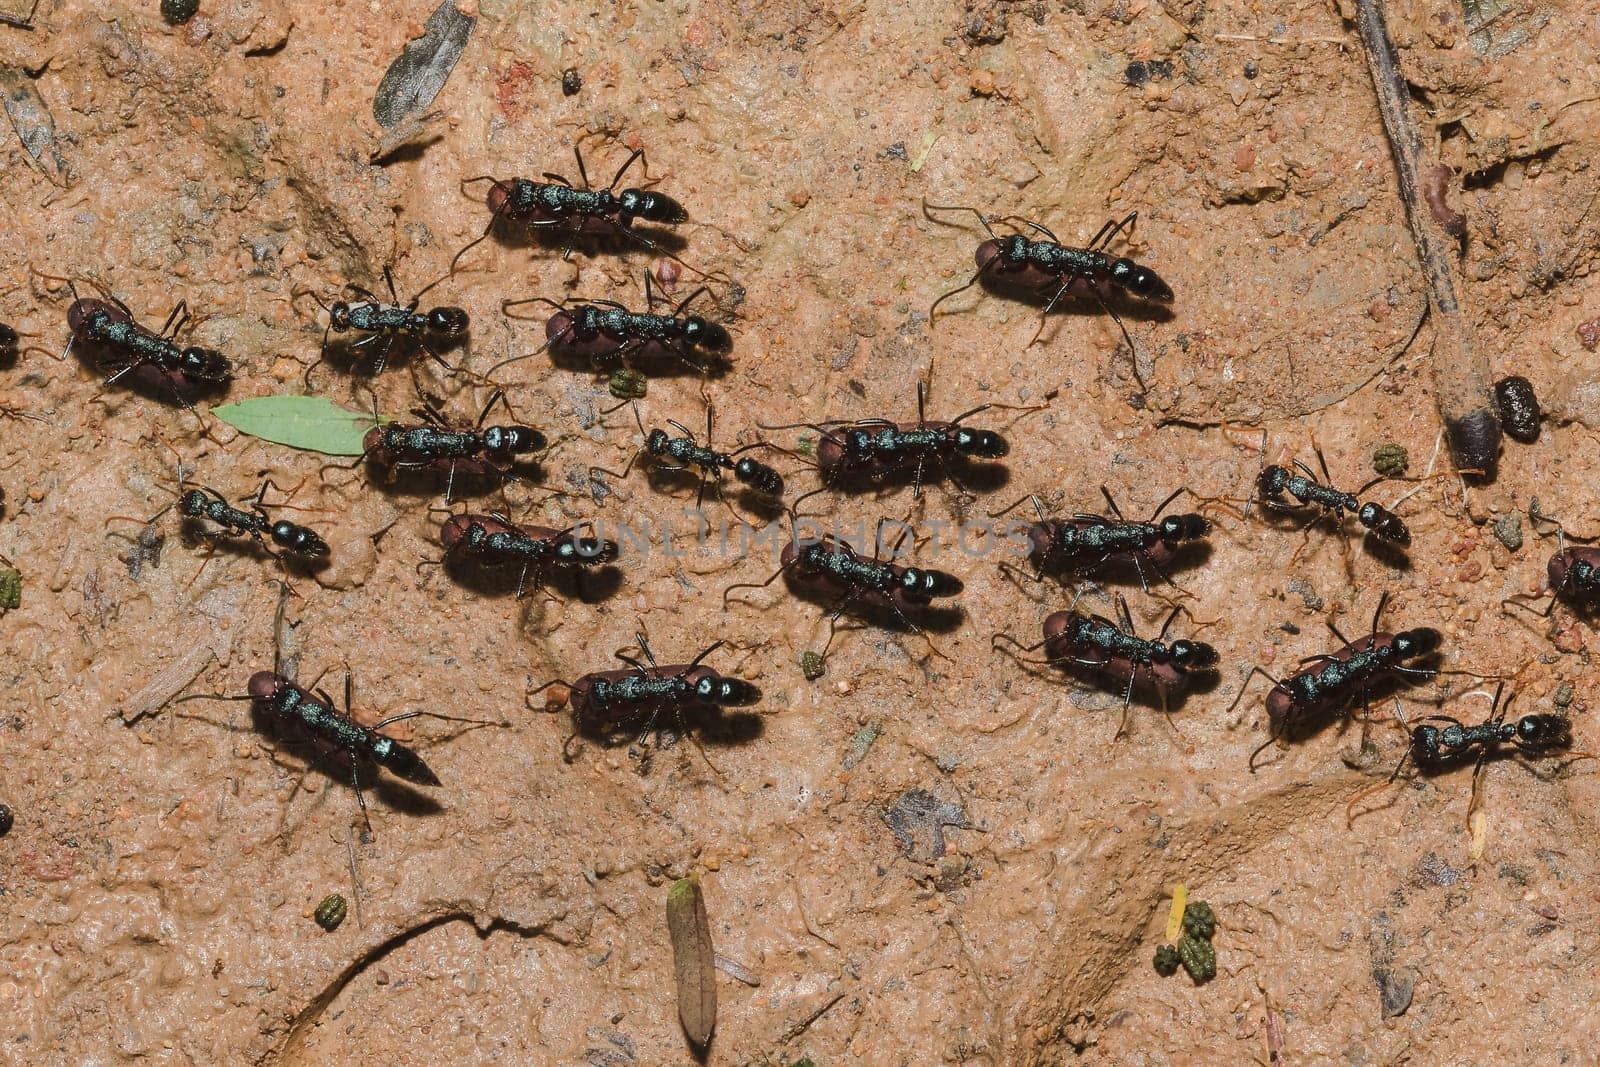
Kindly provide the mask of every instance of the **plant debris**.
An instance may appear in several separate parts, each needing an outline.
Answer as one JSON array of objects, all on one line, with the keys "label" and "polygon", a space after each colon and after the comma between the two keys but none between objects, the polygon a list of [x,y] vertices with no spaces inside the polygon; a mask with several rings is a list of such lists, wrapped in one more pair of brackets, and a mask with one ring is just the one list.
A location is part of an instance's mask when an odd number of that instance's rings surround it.
[{"label": "plant debris", "polygon": [[903,794],[893,807],[884,812],[883,819],[898,839],[901,849],[908,858],[922,862],[930,862],[943,856],[947,850],[943,830],[947,827],[966,829],[974,828],[960,804],[944,802],[924,789],[913,789]]},{"label": "plant debris", "polygon": [[347,900],[340,894],[332,892],[322,900],[316,909],[314,915],[315,921],[325,930],[330,932],[336,929],[345,920],[348,910]]},{"label": "plant debris", "polygon": [[438,95],[465,49],[477,19],[460,13],[451,0],[444,0],[428,19],[423,36],[409,43],[385,73],[374,96],[373,115],[379,125],[387,129],[398,126],[407,117],[421,114]]},{"label": "plant debris", "polygon": [[[1200,900],[1188,901],[1185,887],[1181,884],[1175,887],[1173,895],[1175,915],[1180,906],[1183,914],[1179,923],[1184,933],[1174,944],[1166,943],[1158,945],[1153,958],[1154,969],[1164,977],[1172,975],[1181,964],[1196,985],[1210,981],[1216,975],[1216,953],[1211,941],[1216,929],[1216,917],[1209,904]],[[1170,939],[1177,930],[1169,917],[1167,934]]]},{"label": "plant debris", "polygon": [[692,1046],[702,1050],[708,1045],[715,1029],[717,1005],[715,982],[716,959],[710,933],[708,916],[698,876],[692,875],[674,883],[669,891],[666,910],[668,930],[673,952],[675,978],[680,1021]]},{"label": "plant debris", "polygon": [[1396,478],[1404,475],[1409,467],[1409,456],[1405,447],[1393,442],[1388,442],[1375,449],[1372,461],[1374,469],[1378,474],[1388,478]]}]

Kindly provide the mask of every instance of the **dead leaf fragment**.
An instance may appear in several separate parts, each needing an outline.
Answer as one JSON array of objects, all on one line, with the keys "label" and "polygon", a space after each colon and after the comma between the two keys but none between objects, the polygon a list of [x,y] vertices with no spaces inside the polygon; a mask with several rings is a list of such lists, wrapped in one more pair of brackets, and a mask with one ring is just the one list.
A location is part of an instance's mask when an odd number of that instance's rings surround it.
[{"label": "dead leaf fragment", "polygon": [[716,1025],[715,955],[710,934],[708,917],[698,876],[693,876],[674,882],[669,892],[667,904],[667,924],[674,957],[674,969],[680,1020],[686,1035],[693,1046],[703,1049],[709,1042]]}]

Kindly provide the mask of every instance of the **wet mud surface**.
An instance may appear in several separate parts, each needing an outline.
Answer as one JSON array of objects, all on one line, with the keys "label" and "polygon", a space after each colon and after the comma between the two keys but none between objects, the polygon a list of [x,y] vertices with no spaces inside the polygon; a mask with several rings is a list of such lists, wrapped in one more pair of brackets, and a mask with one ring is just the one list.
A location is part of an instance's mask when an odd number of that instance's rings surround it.
[{"label": "wet mud surface", "polygon": [[[671,246],[689,264],[733,278],[705,308],[735,335],[730,371],[709,381],[719,445],[806,437],[756,424],[916,414],[915,384],[932,363],[930,419],[989,403],[1044,407],[975,416],[1013,443],[968,518],[1036,492],[1053,512],[1102,511],[1101,485],[1140,518],[1179,486],[1241,508],[1261,465],[1324,452],[1336,485],[1366,484],[1378,445],[1404,446],[1412,475],[1444,474],[1424,288],[1358,41],[1333,4],[1129,3],[481,5],[472,36],[416,141],[393,147],[371,117],[374,88],[431,11],[390,3],[215,2],[174,28],[150,5],[42,1],[33,31],[0,26],[9,130],[0,158],[0,318],[25,333],[2,403],[45,417],[0,422],[1,550],[23,574],[21,607],[7,612],[0,790],[16,825],[0,842],[0,1060],[11,1062],[685,1062],[663,906],[672,879],[701,873],[716,950],[759,986],[721,972],[713,1063],[1578,1062],[1595,1042],[1595,763],[1543,780],[1509,759],[1487,765],[1476,833],[1467,827],[1470,770],[1398,782],[1347,830],[1346,801],[1390,773],[1403,748],[1393,699],[1374,701],[1370,735],[1336,720],[1246,766],[1267,730],[1261,680],[1229,711],[1252,664],[1278,675],[1366,629],[1384,591],[1388,627],[1438,626],[1445,669],[1515,676],[1519,713],[1566,705],[1578,750],[1596,749],[1588,619],[1502,612],[1502,598],[1539,591],[1555,538],[1529,504],[1592,536],[1600,392],[1595,356],[1600,21],[1580,4],[1507,8],[1470,25],[1454,2],[1393,4],[1387,14],[1429,153],[1454,173],[1442,196],[1464,220],[1461,302],[1494,374],[1526,375],[1549,415],[1535,444],[1506,443],[1497,480],[1465,492],[1454,476],[1370,490],[1412,528],[1408,561],[1318,527],[1215,509],[1210,548],[1173,571],[1189,610],[1172,631],[1216,646],[1220,677],[1172,709],[1136,701],[1120,739],[1121,693],[992,651],[997,631],[1029,643],[1075,591],[1005,573],[999,550],[920,543],[914,558],[963,579],[959,618],[931,634],[843,628],[814,682],[798,662],[827,639],[826,607],[777,583],[721,601],[725,586],[766,579],[776,561],[694,544],[693,485],[631,475],[597,503],[588,467],[623,469],[639,430],[592,374],[536,356],[497,371],[519,416],[553,440],[533,478],[506,491],[525,520],[559,528],[591,515],[653,531],[608,595],[527,596],[436,569],[442,485],[421,478],[386,487],[215,424],[213,442],[181,408],[101,382],[77,357],[60,362],[69,293],[37,273],[99,280],[154,326],[186,298],[196,340],[237,360],[230,400],[298,391],[327,324],[316,304],[393,266],[402,298],[439,277],[488,220],[477,175],[575,174],[574,141],[602,184],[635,147],[691,217]],[[369,788],[375,835],[367,842],[347,776],[257,729],[247,703],[169,697],[232,694],[273,661],[273,561],[185,543],[170,512],[141,544],[140,522],[172,501],[175,448],[195,481],[240,500],[270,475],[333,546],[329,569],[295,579],[283,654],[336,694],[349,667],[358,718],[423,708],[507,723],[478,728],[419,717],[394,725],[445,784]],[[653,751],[645,774],[627,744],[572,734],[571,716],[528,689],[604,668],[642,626],[661,662],[685,662],[718,637],[717,669],[763,688],[757,716]],[[1037,345],[1038,307],[974,287],[927,314],[935,297],[967,281],[982,231],[970,213],[925,217],[922,200],[1038,220],[1071,244],[1138,210],[1112,248],[1156,269],[1178,294],[1167,311],[1119,304],[1138,354],[1092,299],[1053,312]],[[610,297],[638,307],[650,249],[580,247],[496,232],[424,300],[467,308],[473,331],[447,358],[479,372],[544,342],[539,324],[499,314],[507,297]],[[1216,909],[1218,977],[1201,988],[1151,969],[1173,882]],[[415,406],[411,370],[455,420],[475,419],[488,392],[414,354],[372,384],[384,412]],[[1482,720],[1490,704],[1472,678],[1450,675],[1402,692],[1401,713]],[[910,486],[807,501],[846,529],[908,514]],[[700,379],[652,374],[642,419],[704,427]],[[1081,604],[1108,617],[1118,591],[1147,635],[1171,609],[1116,573]],[[921,503],[919,533],[957,518],[959,490],[935,479]],[[317,369],[319,390],[361,411],[372,399],[336,362]],[[349,918],[324,933],[312,911],[332,891],[352,899]],[[776,455],[794,495],[816,485],[800,461]],[[493,488],[472,487],[475,511],[502,506]]]}]

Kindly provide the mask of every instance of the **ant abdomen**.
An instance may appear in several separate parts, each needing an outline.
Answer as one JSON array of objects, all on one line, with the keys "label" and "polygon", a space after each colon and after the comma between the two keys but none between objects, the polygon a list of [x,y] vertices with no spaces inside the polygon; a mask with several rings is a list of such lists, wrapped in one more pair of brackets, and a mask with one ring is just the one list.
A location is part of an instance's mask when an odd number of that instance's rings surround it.
[{"label": "ant abdomen", "polygon": [[948,597],[960,594],[964,587],[960,579],[952,575],[936,570],[916,568],[905,568],[899,576],[899,592],[908,599],[925,600],[937,597]]},{"label": "ant abdomen", "polygon": [[956,449],[965,455],[983,458],[1002,458],[1009,453],[1009,444],[999,433],[990,430],[961,428],[956,429],[954,439]]},{"label": "ant abdomen", "polygon": [[1140,298],[1163,303],[1170,303],[1174,298],[1174,291],[1152,270],[1126,258],[1119,258],[1112,263],[1109,273],[1109,282]]},{"label": "ant abdomen", "polygon": [[426,329],[448,337],[458,336],[466,332],[470,324],[470,319],[466,310],[456,307],[447,306],[432,308],[426,315]]},{"label": "ant abdomen", "polygon": [[1411,541],[1408,529],[1400,518],[1376,503],[1368,502],[1361,507],[1357,514],[1358,520],[1371,531],[1373,535],[1383,540],[1398,544],[1407,544]]},{"label": "ant abdomen", "polygon": [[682,205],[672,198],[662,193],[635,189],[626,189],[619,195],[618,200],[624,213],[653,222],[668,224],[678,224],[688,221],[688,213]]},{"label": "ant abdomen", "polygon": [[782,495],[784,488],[784,480],[774,469],[751,458],[741,458],[734,466],[734,475],[741,483],[762,494],[775,497]]},{"label": "ant abdomen", "polygon": [[682,334],[684,339],[698,348],[712,352],[726,352],[732,348],[732,337],[723,326],[709,321],[700,316],[693,315],[683,319]]}]

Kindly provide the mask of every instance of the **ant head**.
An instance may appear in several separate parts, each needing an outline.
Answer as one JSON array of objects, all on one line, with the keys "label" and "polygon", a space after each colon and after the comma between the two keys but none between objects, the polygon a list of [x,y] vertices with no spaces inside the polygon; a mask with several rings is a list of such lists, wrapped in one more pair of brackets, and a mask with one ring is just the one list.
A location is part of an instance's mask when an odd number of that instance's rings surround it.
[{"label": "ant head", "polygon": [[1022,234],[1011,234],[997,241],[999,257],[1005,265],[1013,267],[1021,266],[1027,262],[1031,241]]},{"label": "ant head", "polygon": [[1219,657],[1213,647],[1205,643],[1186,640],[1177,640],[1168,647],[1173,664],[1192,670],[1200,670],[1216,666]]},{"label": "ant head", "polygon": [[427,313],[427,328],[431,331],[449,337],[459,336],[467,331],[470,321],[468,313],[459,307],[435,307]]},{"label": "ant head", "polygon": [[197,489],[192,489],[184,492],[178,501],[178,510],[183,516],[192,518],[203,516],[209,498],[204,491]]},{"label": "ant head", "polygon": [[260,671],[253,674],[247,682],[247,693],[253,700],[264,701],[273,699],[288,683],[273,672],[265,671]]},{"label": "ant head", "polygon": [[963,589],[963,584],[957,577],[935,570],[925,570],[917,568],[907,568],[901,572],[898,583],[900,591],[909,598],[917,600],[926,600],[936,597],[946,597],[958,595]]},{"label": "ant head", "polygon": [[343,301],[337,301],[329,307],[330,325],[332,329],[342,331],[350,328],[351,316],[350,303]]},{"label": "ant head", "polygon": [[186,377],[202,381],[221,381],[226,379],[232,371],[228,359],[218,352],[198,346],[188,346],[181,351],[179,370]]},{"label": "ant head", "polygon": [[710,322],[700,316],[690,315],[683,321],[683,337],[697,347],[710,351],[725,351],[731,347],[732,342],[731,337],[725,328],[718,324]]},{"label": "ant head", "polygon": [[556,557],[559,561],[583,566],[598,566],[611,563],[619,557],[619,547],[615,542],[597,537],[582,537],[574,535],[562,540],[556,549]]},{"label": "ant head", "polygon": [[1257,479],[1257,492],[1263,496],[1277,496],[1282,494],[1293,475],[1287,468],[1277,465],[1270,465],[1263,468],[1260,472]]},{"label": "ant head", "polygon": [[1437,763],[1440,759],[1440,727],[1425,722],[1413,728],[1411,732],[1411,750],[1414,758],[1421,764]]},{"label": "ant head", "polygon": [[1442,640],[1439,631],[1430,627],[1424,627],[1402,632],[1394,637],[1392,647],[1397,658],[1407,659],[1429,655],[1440,648]]},{"label": "ant head", "polygon": [[487,451],[514,454],[525,454],[543,449],[547,443],[545,435],[536,429],[524,426],[492,426],[485,429],[482,434],[483,445]]},{"label": "ant head", "polygon": [[486,197],[486,205],[492,215],[498,216],[504,213],[510,198],[511,188],[510,183],[502,181],[496,181],[491,185]]},{"label": "ant head", "polygon": [[689,214],[677,201],[661,193],[636,189],[625,189],[617,199],[624,213],[658,223],[675,224],[686,222]]},{"label": "ant head", "polygon": [[1112,283],[1141,298],[1164,303],[1174,300],[1174,292],[1155,272],[1126,258],[1119,258],[1113,262],[1109,278]]},{"label": "ant head", "polygon": [[780,496],[784,488],[783,478],[772,468],[753,459],[746,457],[737,461],[734,468],[734,476],[740,482],[760,492],[770,496]]},{"label": "ant head", "polygon": [[696,669],[696,677],[692,683],[695,696],[702,701],[719,706],[748,706],[761,700],[761,692],[755,685],[740,679],[723,677],[706,668]]},{"label": "ant head", "polygon": [[1009,445],[1001,435],[993,431],[960,427],[956,429],[954,440],[956,448],[964,455],[985,458],[1001,458],[1009,453]]},{"label": "ant head", "polygon": [[1159,525],[1160,539],[1169,542],[1179,541],[1203,537],[1210,531],[1210,524],[1204,517],[1196,513],[1179,515],[1169,515],[1161,519]]},{"label": "ant head", "polygon": [[325,541],[313,531],[285,520],[280,520],[272,524],[270,534],[274,542],[297,554],[308,556],[325,556],[329,554],[329,548]]},{"label": "ant head", "polygon": [[668,434],[663,430],[656,428],[649,431],[645,441],[645,446],[647,453],[653,456],[660,456],[664,454],[670,439]]},{"label": "ant head", "polygon": [[1515,737],[1518,742],[1527,746],[1539,748],[1550,748],[1565,747],[1570,744],[1570,724],[1568,719],[1563,716],[1540,714],[1532,714],[1520,718],[1515,725]]},{"label": "ant head", "polygon": [[455,514],[446,519],[440,529],[440,541],[447,554],[464,543],[471,544],[483,535],[484,527],[472,516],[464,514]]},{"label": "ant head", "polygon": [[112,323],[126,318],[125,314],[109,302],[93,298],[77,298],[68,309],[67,317],[69,328],[74,334],[86,334],[91,337],[96,336]]}]

